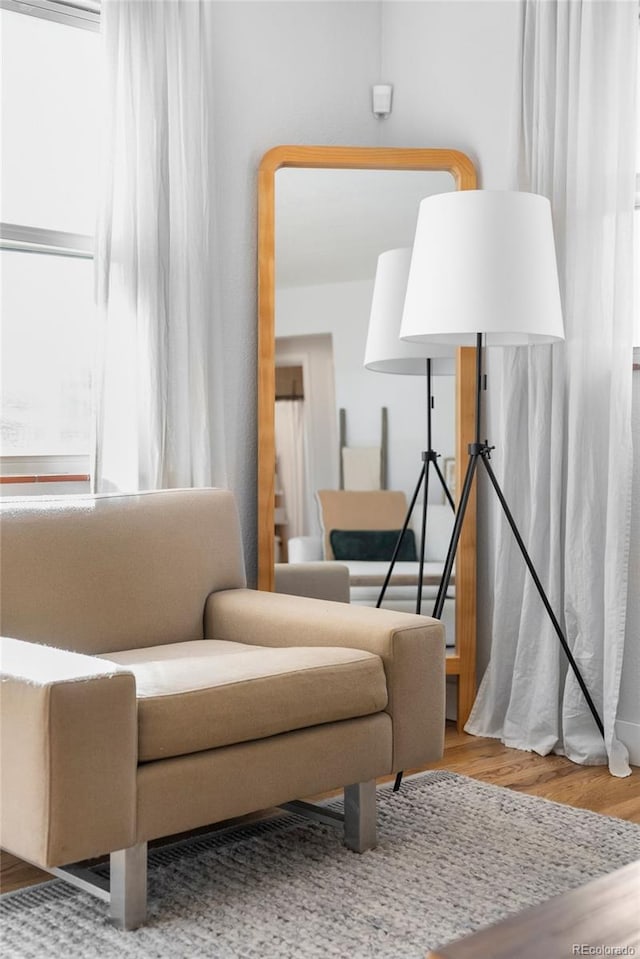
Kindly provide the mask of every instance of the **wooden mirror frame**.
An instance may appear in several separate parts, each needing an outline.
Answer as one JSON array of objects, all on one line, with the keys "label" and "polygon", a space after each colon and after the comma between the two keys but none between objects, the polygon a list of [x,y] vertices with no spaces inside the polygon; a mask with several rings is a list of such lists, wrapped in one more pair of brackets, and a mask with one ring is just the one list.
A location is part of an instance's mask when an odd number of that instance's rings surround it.
[{"label": "wooden mirror frame", "polygon": [[[258,589],[274,590],[275,446],[275,173],[282,167],[443,171],[452,174],[458,190],[476,188],[476,173],[472,161],[460,151],[441,149],[305,146],[283,145],[269,150],[262,159],[258,174],[258,471],[257,479]],[[476,500],[474,486],[469,502],[456,557],[456,643],[454,652],[447,655],[446,675],[457,676],[458,728],[463,728],[472,707],[476,686]],[[475,349],[465,348],[457,350],[456,390],[456,491],[460,491],[467,458],[467,445],[474,437],[474,401]]]}]

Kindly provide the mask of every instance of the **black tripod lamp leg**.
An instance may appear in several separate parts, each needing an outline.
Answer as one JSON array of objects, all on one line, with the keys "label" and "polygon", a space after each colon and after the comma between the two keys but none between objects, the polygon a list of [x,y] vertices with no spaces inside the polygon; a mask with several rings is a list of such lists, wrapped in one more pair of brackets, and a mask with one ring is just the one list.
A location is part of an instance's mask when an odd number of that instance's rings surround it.
[{"label": "black tripod lamp leg", "polygon": [[432,461],[429,454],[423,454],[424,462],[423,470],[424,480],[424,486],[422,510],[420,544],[419,567],[416,603],[416,614],[420,615],[422,604],[422,590],[424,579],[424,569],[426,537],[427,513],[429,485],[429,466]]},{"label": "black tripod lamp leg", "polygon": [[404,536],[409,524],[422,483],[425,478],[426,470],[426,464],[424,461],[419,476],[419,477],[406,514],[403,526],[397,539],[389,566],[376,604],[376,608],[380,607],[385,595],[400,549]]},{"label": "black tripod lamp leg", "polygon": [[602,736],[604,736],[604,727],[601,719],[560,626],[547,597],[543,586],[538,576],[498,482],[494,472],[487,458],[483,455],[482,460],[486,470],[527,566],[569,663],[584,696],[596,724]]},{"label": "black tripod lamp leg", "polygon": [[453,511],[455,512],[455,503],[446,482],[438,463],[437,464],[437,459],[433,461],[436,472],[441,484],[446,498]]},{"label": "black tripod lamp leg", "polygon": [[470,454],[465,475],[459,507],[455,517],[454,525],[443,572],[432,616],[437,619],[441,618],[445,600],[449,585],[453,566],[464,519],[472,487],[473,480],[477,464],[478,454],[474,452]]}]

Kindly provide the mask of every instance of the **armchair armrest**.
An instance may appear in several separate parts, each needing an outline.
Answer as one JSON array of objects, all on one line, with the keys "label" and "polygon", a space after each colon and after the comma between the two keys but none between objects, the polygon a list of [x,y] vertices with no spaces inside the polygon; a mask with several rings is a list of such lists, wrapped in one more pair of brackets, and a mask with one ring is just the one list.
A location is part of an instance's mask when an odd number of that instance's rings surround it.
[{"label": "armchair armrest", "polygon": [[393,718],[393,771],[405,770],[442,757],[444,741],[445,657],[444,629],[439,621],[423,616],[246,589],[235,589],[214,593],[209,597],[205,611],[205,637],[268,646],[337,646],[364,650],[380,655],[385,669],[389,700],[386,710]]},{"label": "armchair armrest", "polygon": [[2,682],[0,700],[2,775],[1,780],[0,845],[19,856],[44,867],[63,865],[134,845],[135,841],[135,790],[137,759],[137,722],[134,674],[101,659],[38,644],[3,637],[0,648]]}]

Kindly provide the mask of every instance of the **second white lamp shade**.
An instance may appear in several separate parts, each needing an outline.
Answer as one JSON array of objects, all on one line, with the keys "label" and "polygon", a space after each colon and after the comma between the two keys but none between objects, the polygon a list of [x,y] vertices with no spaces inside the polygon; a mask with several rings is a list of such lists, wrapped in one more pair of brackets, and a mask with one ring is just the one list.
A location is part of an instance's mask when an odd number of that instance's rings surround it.
[{"label": "second white lamp shade", "polygon": [[399,336],[411,259],[411,248],[399,248],[384,252],[378,257],[364,362],[365,367],[373,371],[409,375],[426,375],[426,358],[432,359],[432,373],[437,374],[452,374],[454,370],[454,348],[431,343],[412,343],[401,340]]},{"label": "second white lamp shade", "polygon": [[421,201],[408,279],[400,336],[410,341],[475,346],[478,333],[486,334],[486,345],[521,345],[565,339],[564,335],[550,204],[544,196],[522,192],[495,191],[459,191],[430,196]]}]

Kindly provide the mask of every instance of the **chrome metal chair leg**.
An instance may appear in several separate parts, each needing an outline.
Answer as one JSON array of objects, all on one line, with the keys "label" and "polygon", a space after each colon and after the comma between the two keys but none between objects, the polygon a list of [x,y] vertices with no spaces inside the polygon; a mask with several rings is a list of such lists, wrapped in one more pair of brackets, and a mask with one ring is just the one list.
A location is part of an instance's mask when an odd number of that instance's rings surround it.
[{"label": "chrome metal chair leg", "polygon": [[147,843],[143,842],[136,845],[110,854],[110,918],[115,925],[124,930],[134,930],[145,922],[147,911]]},{"label": "chrome metal chair leg", "polygon": [[377,842],[376,831],[376,784],[374,779],[363,783],[358,783],[344,787],[344,840],[347,847],[359,853],[375,847]]}]

